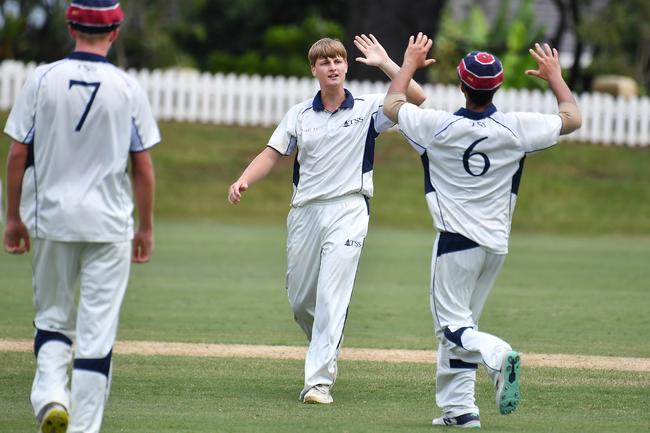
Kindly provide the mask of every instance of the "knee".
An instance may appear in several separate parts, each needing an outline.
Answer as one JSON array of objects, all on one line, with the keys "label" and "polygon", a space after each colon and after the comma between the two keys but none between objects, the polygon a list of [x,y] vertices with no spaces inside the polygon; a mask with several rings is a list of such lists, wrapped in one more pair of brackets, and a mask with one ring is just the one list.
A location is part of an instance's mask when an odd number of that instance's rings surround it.
[{"label": "knee", "polygon": [[300,324],[305,323],[309,323],[313,322],[313,315],[309,314],[310,313],[305,310],[297,309],[293,308],[294,319],[295,321]]},{"label": "knee", "polygon": [[471,327],[462,327],[456,328],[448,326],[442,329],[442,333],[444,336],[443,342],[445,340],[452,343],[456,346],[464,348],[462,341],[462,335],[467,329],[471,329]]},{"label": "knee", "polygon": [[37,329],[34,341],[34,352],[37,358],[42,347],[47,343],[53,341],[57,341],[65,344],[72,347],[72,339],[68,336],[64,335],[63,333]]},{"label": "knee", "polygon": [[313,324],[313,316],[304,313],[299,313],[294,311],[294,320],[303,331],[307,337],[308,340],[311,341],[312,332]]},{"label": "knee", "polygon": [[101,358],[75,358],[73,365],[74,369],[79,370],[83,370],[90,371],[102,374],[107,377],[109,376],[111,366],[112,358],[112,348],[107,355]]}]

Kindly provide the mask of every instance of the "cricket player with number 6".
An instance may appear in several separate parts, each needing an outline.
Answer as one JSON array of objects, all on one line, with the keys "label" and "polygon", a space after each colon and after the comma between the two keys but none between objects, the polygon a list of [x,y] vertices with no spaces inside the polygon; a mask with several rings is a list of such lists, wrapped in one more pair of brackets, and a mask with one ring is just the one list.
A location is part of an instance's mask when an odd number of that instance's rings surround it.
[{"label": "cricket player with number 6", "polygon": [[[272,135],[266,147],[248,166],[237,181],[230,185],[228,199],[231,204],[239,203],[243,193],[250,185],[266,176],[282,157],[295,154],[293,177],[293,193],[287,224],[288,229],[286,282],[288,295],[295,319],[310,342],[305,362],[304,386],[298,398],[305,403],[330,404],[333,400],[330,390],[337,376],[337,360],[343,339],[343,333],[360,257],[367,232],[369,219],[369,199],[373,193],[373,156],[376,136],[394,125],[381,111],[385,94],[353,95],[343,86],[348,67],[346,50],[340,41],[326,38],[314,43],[308,53],[312,75],[318,79],[320,89],[314,97],[293,106],[286,114]],[[355,60],[379,68],[391,78],[399,69],[373,35],[355,36],[354,43],[364,56]],[[420,105],[425,99],[423,89],[410,79],[405,88],[407,100]]]},{"label": "cricket player with number 6", "polygon": [[454,113],[417,107],[406,100],[404,92],[416,69],[427,67],[436,61],[426,58],[433,42],[421,33],[410,38],[401,69],[393,79],[384,104],[384,113],[395,121],[414,149],[420,154],[424,170],[426,200],[437,230],[432,257],[430,299],[436,335],[439,342],[436,384],[436,402],[444,414],[433,419],[433,425],[466,428],[480,428],[480,415],[475,400],[476,368],[481,364],[496,387],[496,406],[501,414],[509,414],[517,408],[520,398],[519,383],[521,356],[499,337],[478,330],[478,323],[483,307],[506,257],[511,223],[526,156],[553,146],[561,135],[573,132],[581,126],[580,113],[575,99],[562,77],[558,52],[547,45],[536,44],[530,51],[539,68],[525,73],[547,81],[558,102],[558,114],[523,113],[500,113],[492,103],[492,97],[503,81],[503,68],[498,58],[488,52],[470,52],[456,67],[467,105]]},{"label": "cricket player with number 6", "polygon": [[[12,254],[24,254],[33,246],[33,274],[36,371],[31,393],[31,402],[41,433],[99,433],[110,387],[112,348],[117,332],[119,314],[127,285],[131,262],[146,263],[153,252],[153,203],[155,180],[149,149],[160,141],[160,134],[145,94],[136,80],[109,62],[106,56],[118,34],[123,12],[116,0],[74,0],[67,9],[68,30],[75,43],[75,50],[64,59],[37,67],[28,78],[11,111],[4,132],[12,139],[7,168],[7,213],[4,243],[6,251]],[[139,217],[138,227],[134,229],[132,187],[128,172],[129,159],[131,163],[133,186]],[[77,282],[80,287],[78,304],[74,302]],[[67,376],[70,363],[73,367],[71,379]]]}]

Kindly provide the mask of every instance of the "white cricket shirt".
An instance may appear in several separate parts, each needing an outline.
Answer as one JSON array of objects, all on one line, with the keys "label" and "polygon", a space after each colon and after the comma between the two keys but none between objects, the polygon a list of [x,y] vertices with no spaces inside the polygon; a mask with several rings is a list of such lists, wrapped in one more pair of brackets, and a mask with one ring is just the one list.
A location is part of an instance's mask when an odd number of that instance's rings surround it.
[{"label": "white cricket shirt", "polygon": [[286,114],[270,138],[268,145],[283,155],[289,155],[297,148],[296,160],[294,164],[293,183],[294,191],[290,205],[297,207],[315,200],[326,200],[356,193],[369,197],[373,195],[373,166],[375,139],[380,133],[395,125],[384,115],[382,107],[385,94],[368,94],[355,98],[349,91],[345,89],[346,98],[338,110],[332,113],[325,110],[321,98],[320,90],[314,98],[293,106]]},{"label": "white cricket shirt", "polygon": [[425,177],[425,191],[427,202],[437,230],[458,233],[476,242],[493,253],[506,254],[508,250],[508,241],[525,155],[554,145],[558,140],[562,124],[560,116],[535,113],[500,113],[492,104],[483,114],[462,108],[453,114],[443,111],[419,108],[406,102],[399,110],[398,123],[401,131],[421,156]]},{"label": "white cricket shirt", "polygon": [[113,242],[128,240],[133,237],[133,207],[131,185],[127,170],[130,152],[145,151],[160,141],[160,134],[145,94],[135,79],[113,65],[103,56],[75,51],[65,59],[37,67],[27,80],[10,113],[4,132],[14,140],[30,146],[29,159],[22,186],[21,216],[33,237],[59,241]]}]

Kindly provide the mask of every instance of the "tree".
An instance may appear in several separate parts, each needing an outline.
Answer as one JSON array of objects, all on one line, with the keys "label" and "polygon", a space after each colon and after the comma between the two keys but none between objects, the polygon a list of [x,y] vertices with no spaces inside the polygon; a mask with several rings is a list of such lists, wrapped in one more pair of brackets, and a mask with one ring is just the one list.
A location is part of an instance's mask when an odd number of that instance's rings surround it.
[{"label": "tree", "polygon": [[[401,2],[393,0],[348,0],[346,4],[348,17],[345,24],[347,40],[350,44],[356,34],[371,33],[375,35],[391,57],[396,63],[401,64],[409,36],[416,34],[420,31],[435,39],[439,29],[441,13],[447,4],[447,0],[413,0],[406,2]],[[357,56],[356,49],[352,45],[353,51],[349,52],[349,69],[348,76],[355,79],[386,80],[386,76],[375,68],[370,68],[353,60]],[[419,70],[414,78],[420,82],[425,82],[427,76],[425,70]]]},{"label": "tree", "polygon": [[[184,55],[174,41],[175,35],[192,30],[184,22],[184,13],[201,0],[150,0],[146,2],[134,0],[122,0],[121,4],[125,12],[126,17],[122,27],[122,32],[109,56],[115,59],[121,67],[162,67],[193,62]],[[65,13],[70,2],[66,0],[1,0],[0,5],[0,59],[14,59],[26,61],[49,62],[62,58],[72,50],[74,44],[68,34],[65,18]]]},{"label": "tree", "polygon": [[584,71],[588,78],[602,74],[619,74],[633,77],[644,87],[646,92],[650,89],[650,24],[650,2],[643,0],[618,0],[610,2],[593,17],[588,17],[578,26],[578,32],[593,48],[593,63]]},{"label": "tree", "polygon": [[228,72],[255,72],[288,75],[296,73],[303,75],[310,72],[306,61],[307,48],[318,38],[325,36],[342,37],[339,24],[346,13],[345,0],[305,0],[298,2],[291,0],[213,0],[204,2],[188,15],[187,19],[201,27],[201,32],[187,33],[179,36],[176,40],[182,48],[198,61],[198,68],[205,70]]},{"label": "tree", "polygon": [[[0,59],[13,59],[27,61],[51,61],[59,58],[70,50],[72,43],[63,24],[65,12],[67,6],[66,2],[50,0],[1,0],[0,5]],[[40,41],[47,41],[41,44]]]},{"label": "tree", "polygon": [[235,54],[220,50],[213,50],[208,56],[204,65],[209,71],[230,71],[239,73],[273,75],[300,76],[310,76],[311,72],[307,57],[307,52],[314,41],[324,37],[343,38],[343,27],[336,22],[325,20],[320,17],[311,15],[305,18],[301,23],[269,26],[263,33],[261,42],[256,49],[250,49],[241,54]]},{"label": "tree", "polygon": [[528,52],[533,43],[542,40],[545,30],[535,22],[535,16],[531,0],[518,1],[519,6],[514,15],[511,14],[510,0],[502,0],[495,20],[490,24],[480,6],[473,6],[465,19],[458,21],[453,18],[450,10],[446,10],[443,16],[441,30],[435,43],[435,56],[439,62],[429,72],[435,82],[454,84],[458,82],[456,68],[458,61],[468,52],[480,50],[488,51],[500,57],[504,67],[504,87],[518,88],[543,85],[540,80],[531,80],[524,73],[526,69],[535,68],[536,64]]},{"label": "tree", "polygon": [[584,12],[588,12],[591,8],[592,0],[553,0],[560,17],[560,21],[555,34],[551,39],[552,46],[559,47],[566,32],[573,29],[575,40],[575,44],[573,52],[573,60],[569,75],[567,82],[570,88],[574,89],[579,88],[585,88],[582,85],[582,67],[581,60],[585,52],[586,46],[582,33],[578,29],[582,26]]},{"label": "tree", "polygon": [[199,9],[204,2],[203,0],[149,0],[145,2],[138,0],[121,0],[121,5],[125,14],[125,19],[121,26],[121,32],[110,55],[116,59],[116,63],[125,68],[161,68],[175,66],[197,67],[199,62],[179,45],[177,41],[189,34],[203,32],[201,25],[188,18]]}]

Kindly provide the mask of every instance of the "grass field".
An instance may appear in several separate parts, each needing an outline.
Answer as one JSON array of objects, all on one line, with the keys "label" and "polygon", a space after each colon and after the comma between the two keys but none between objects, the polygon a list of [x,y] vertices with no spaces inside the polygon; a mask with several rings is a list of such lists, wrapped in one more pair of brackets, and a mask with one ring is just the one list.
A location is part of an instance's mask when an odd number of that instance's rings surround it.
[{"label": "grass field", "polygon": [[[515,232],[574,234],[650,234],[650,148],[610,147],[562,142],[552,149],[532,155],[526,161],[513,228]],[[283,158],[271,175],[251,188],[241,205],[236,207],[226,205],[226,189],[239,175],[254,156],[266,145],[272,129],[255,127],[233,127],[180,123],[162,123],[161,128],[163,142],[152,150],[158,181],[157,216],[185,220],[204,220],[230,224],[243,222],[281,224],[286,216],[291,190],[293,157]],[[377,226],[427,228],[431,226],[431,219],[426,208],[423,191],[423,174],[419,157],[398,133],[386,133],[379,137],[375,153],[375,197],[371,204],[373,225]],[[5,166],[8,140],[0,144],[0,168]],[[4,124],[5,113],[0,113],[0,124]]]},{"label": "grass field", "polygon": [[[621,148],[562,142],[555,148],[529,156],[526,162],[513,226],[514,230],[564,234],[641,233],[650,234],[650,148]],[[267,128],[220,127],[211,125],[193,125],[173,123],[162,125],[164,141],[153,153],[160,180],[157,211],[162,215],[186,218],[210,219],[225,222],[284,220],[291,191],[291,172],[294,157],[284,158],[268,178],[252,187],[239,208],[225,206],[227,188],[239,175],[250,161],[266,144],[272,130]],[[419,157],[398,133],[387,133],[379,137],[375,153],[375,198],[371,204],[373,222],[380,226],[428,228],[432,225],[423,196],[423,174]]]},{"label": "grass field", "polygon": [[[335,394],[336,404],[330,408],[305,407],[296,401],[302,382],[302,362],[296,361],[127,356],[117,355],[114,385],[106,419],[106,432],[298,432],[308,430],[323,432],[413,432],[429,430],[430,419],[435,413],[433,365],[377,363],[342,361]],[[157,251],[153,263],[135,267],[122,315],[119,339],[231,343],[305,345],[304,337],[292,320],[284,288],[284,228],[268,225],[159,222]],[[482,328],[501,335],[522,351],[535,352],[650,357],[647,284],[650,272],[646,265],[650,252],[648,238],[617,236],[572,236],[515,234],[508,259],[484,313]],[[483,377],[478,394],[484,431],[517,432],[647,432],[650,418],[645,409],[650,389],[650,373],[531,368],[525,370],[524,402],[521,411],[510,417],[500,417],[493,406],[493,391]],[[434,349],[427,294],[429,257],[433,234],[426,230],[404,230],[371,227],[346,327],[346,347]],[[29,431],[33,426],[27,400],[34,362],[31,353],[0,353],[0,431]],[[29,257],[2,256],[0,295],[5,313],[0,318],[3,338],[30,339],[32,314]]]},{"label": "grass field", "polygon": [[[301,345],[305,340],[293,322],[284,287],[285,257],[285,229],[280,227],[245,225],[159,223],[156,255],[152,264],[133,267],[131,283],[123,308],[120,339],[234,343]],[[582,237],[521,234],[513,236],[510,255],[487,305],[481,324],[484,329],[499,333],[525,351],[538,352],[650,357],[648,303],[650,241],[634,237]],[[345,341],[346,346],[421,349],[433,348],[432,323],[428,302],[429,267],[433,234],[425,230],[401,230],[371,227],[353,297]],[[3,337],[30,338],[32,313],[29,258],[3,255],[0,266],[3,281],[0,292],[5,312],[0,318]]]},{"label": "grass field", "polygon": [[[498,334],[523,351],[650,358],[650,169],[650,151],[643,149],[612,148],[566,143],[527,160],[508,259],[484,312],[481,329]],[[134,267],[122,314],[119,339],[189,342],[306,345],[305,338],[293,322],[284,287],[286,216],[290,187],[291,160],[284,161],[270,177],[251,189],[239,207],[226,206],[225,189],[266,142],[270,131],[264,128],[232,128],[203,125],[162,124],[164,142],[153,151],[158,177],[157,250],[152,264]],[[111,399],[107,408],[104,432],[407,432],[430,431],[435,409],[433,365],[342,361],[332,407],[307,407],[296,402],[302,383],[301,361],[117,355]],[[376,194],[372,204],[371,226],[346,326],[345,347],[431,349],[435,348],[428,297],[429,263],[434,235],[422,193],[421,162],[396,133],[381,138],[376,153]],[[522,409],[510,417],[499,416],[493,406],[493,390],[481,374],[477,395],[484,432],[649,432],[650,374],[580,369],[527,368],[524,372]],[[30,339],[32,335],[31,265],[28,257],[0,256],[0,338]],[[35,431],[27,399],[35,361],[30,353],[0,352],[0,433]],[[5,165],[6,146],[0,146],[0,165]]]},{"label": "grass field", "polygon": [[[301,387],[302,362],[294,361],[116,356],[112,392],[106,411],[104,432],[151,433],[238,433],[298,433],[311,431],[320,433],[417,432],[438,432],[429,423],[435,414],[434,371],[432,365],[352,362],[341,361],[340,376],[334,391],[335,403],[330,407],[303,405],[296,400]],[[482,374],[478,382],[476,399],[481,407],[482,430],[486,432],[565,433],[580,432],[647,433],[650,417],[647,412],[648,389],[650,382],[648,374],[606,373],[583,370],[529,369],[524,372],[523,398],[520,410],[508,417],[500,416],[494,406],[494,391]],[[26,399],[32,376],[32,354],[0,353],[3,373],[0,378],[0,427],[3,432],[35,432]]]}]

